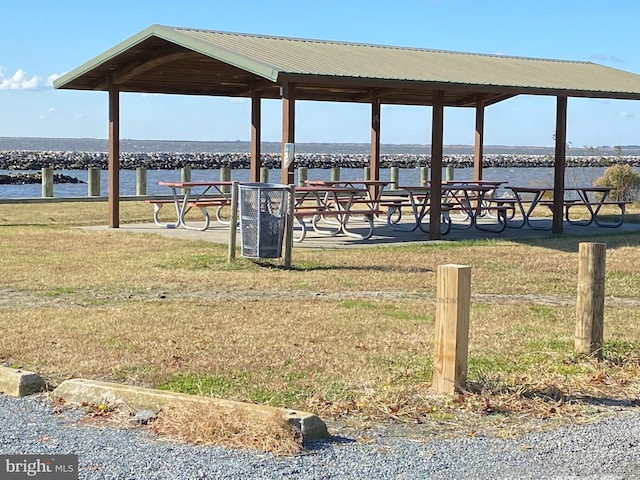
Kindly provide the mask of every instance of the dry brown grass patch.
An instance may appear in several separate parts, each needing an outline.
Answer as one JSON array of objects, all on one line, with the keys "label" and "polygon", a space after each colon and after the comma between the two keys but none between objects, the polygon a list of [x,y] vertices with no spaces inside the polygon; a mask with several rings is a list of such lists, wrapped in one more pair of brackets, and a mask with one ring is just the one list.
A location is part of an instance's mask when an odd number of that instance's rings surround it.
[{"label": "dry brown grass patch", "polygon": [[[513,241],[475,241],[360,249],[315,251],[303,249],[294,253],[294,270],[285,270],[240,259],[232,266],[226,263],[226,246],[203,242],[165,239],[159,236],[87,231],[65,227],[64,211],[41,205],[19,207],[23,225],[0,228],[0,363],[37,371],[54,384],[68,377],[94,378],[302,410],[359,427],[391,422],[434,431],[508,431],[561,422],[586,421],[640,396],[640,311],[638,298],[640,235],[615,233],[593,239],[607,243],[607,273],[605,323],[606,361],[599,364],[572,356],[578,244],[583,238],[561,236],[548,239]],[[447,262],[472,266],[472,298],[468,392],[452,398],[430,394],[436,267]],[[77,223],[87,222],[95,214],[95,223],[104,223],[104,211],[73,205]],[[14,214],[0,206],[0,224]],[[139,215],[150,220],[151,208],[145,204]],[[49,211],[57,226],[46,226]]]},{"label": "dry brown grass patch", "polygon": [[162,410],[151,426],[152,430],[158,435],[191,444],[217,445],[237,449],[251,449],[281,455],[292,455],[302,451],[302,438],[299,432],[295,431],[277,411],[271,414],[249,416],[248,412],[241,409],[235,409],[222,412],[211,408],[205,404],[194,404],[187,406],[177,406]]}]

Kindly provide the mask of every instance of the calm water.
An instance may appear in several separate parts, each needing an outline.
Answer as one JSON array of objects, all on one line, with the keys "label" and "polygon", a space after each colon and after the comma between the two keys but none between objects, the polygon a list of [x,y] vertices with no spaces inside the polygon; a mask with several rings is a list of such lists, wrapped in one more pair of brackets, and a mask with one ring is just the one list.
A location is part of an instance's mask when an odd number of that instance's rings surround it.
[{"label": "calm water", "polygon": [[[553,184],[553,168],[485,168],[483,176],[486,180],[496,180],[519,186],[541,186]],[[567,187],[581,185],[592,184],[594,180],[603,175],[606,168],[586,167],[566,168],[565,183]],[[180,170],[147,170],[147,195],[168,194],[168,189],[157,185],[157,181],[180,181]],[[41,184],[30,185],[0,185],[0,198],[28,198],[41,196]],[[87,195],[87,183],[82,184],[54,184],[54,197],[81,197]],[[120,195],[135,195],[136,175],[135,170],[120,170]],[[420,183],[420,170],[416,168],[399,170],[399,185],[415,185]],[[192,170],[192,181],[219,180],[220,175],[218,170]],[[308,179],[313,180],[330,179],[330,169],[308,169]],[[352,180],[362,178],[363,173],[361,169],[341,169],[341,179]],[[85,182],[87,182],[87,170],[58,170],[54,172],[75,177]],[[473,178],[473,170],[469,168],[454,170],[454,180],[464,180]],[[232,170],[232,180],[241,182],[249,180],[249,169]],[[107,171],[101,171],[101,195],[107,196]],[[270,182],[280,183],[280,170],[271,170],[269,178]],[[380,169],[381,180],[390,180],[390,169]],[[0,170],[0,174],[16,173],[16,171]],[[39,173],[39,171],[20,171],[20,173]],[[634,169],[640,173],[640,169]]]}]

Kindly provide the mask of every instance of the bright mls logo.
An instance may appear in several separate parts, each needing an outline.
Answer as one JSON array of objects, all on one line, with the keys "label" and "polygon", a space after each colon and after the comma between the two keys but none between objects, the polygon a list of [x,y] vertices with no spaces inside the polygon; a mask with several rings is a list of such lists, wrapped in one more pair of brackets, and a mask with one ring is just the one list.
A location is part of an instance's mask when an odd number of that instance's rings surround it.
[{"label": "bright mls logo", "polygon": [[52,480],[78,480],[78,455],[0,455],[0,478],[4,480],[33,479],[37,479],[42,478]]}]

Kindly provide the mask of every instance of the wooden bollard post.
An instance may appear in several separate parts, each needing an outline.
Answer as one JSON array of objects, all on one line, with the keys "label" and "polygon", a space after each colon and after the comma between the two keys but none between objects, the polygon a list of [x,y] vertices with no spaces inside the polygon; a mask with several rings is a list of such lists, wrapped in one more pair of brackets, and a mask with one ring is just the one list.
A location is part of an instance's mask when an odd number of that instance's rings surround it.
[{"label": "wooden bollard post", "polygon": [[330,180],[333,181],[339,181],[340,179],[340,167],[336,166],[332,166],[334,167],[331,167],[331,174]]},{"label": "wooden bollard post", "polygon": [[146,195],[147,189],[147,171],[146,167],[136,167],[136,195],[142,196]]},{"label": "wooden bollard post", "polygon": [[267,167],[261,167],[260,170],[260,182],[263,183],[269,183],[269,168]]},{"label": "wooden bollard post", "polygon": [[579,353],[594,355],[598,358],[602,357],[604,321],[605,262],[606,258],[606,244],[584,242],[579,244],[578,276],[576,312],[575,351]]},{"label": "wooden bollard post", "polygon": [[445,172],[445,180],[448,181],[453,181],[454,179],[454,167],[452,166],[447,166]]},{"label": "wooden bollard post", "polygon": [[[229,166],[225,166],[220,168],[220,181],[222,182],[226,182],[231,181],[231,169]],[[221,191],[225,193],[229,193],[230,190],[228,186],[221,186]]]},{"label": "wooden bollard post", "polygon": [[394,166],[390,167],[390,184],[389,188],[392,190],[396,190],[398,187],[398,180],[399,170],[397,166]]},{"label": "wooden bollard post", "polygon": [[297,181],[298,179],[297,185],[301,187],[302,186],[306,186],[307,181],[308,177],[308,168],[306,167],[298,167],[297,171],[298,175]]},{"label": "wooden bollard post", "polygon": [[42,167],[41,172],[42,190],[41,188],[42,194],[41,192],[42,197],[53,197],[53,167]]},{"label": "wooden bollard post", "polygon": [[432,388],[439,393],[452,394],[465,386],[467,377],[469,325],[471,286],[471,267],[459,265],[439,265],[437,271],[437,287]]},{"label": "wooden bollard post", "polygon": [[[187,166],[185,166],[181,168],[181,182],[190,182],[191,180],[191,167]],[[186,194],[188,189],[183,187],[182,192],[184,194]]]},{"label": "wooden bollard post", "polygon": [[100,177],[101,169],[98,167],[88,167],[88,196],[92,197],[93,196],[100,196]]},{"label": "wooden bollard post", "polygon": [[420,167],[420,185],[425,185],[428,183],[429,179],[429,171],[427,166],[424,166]]}]

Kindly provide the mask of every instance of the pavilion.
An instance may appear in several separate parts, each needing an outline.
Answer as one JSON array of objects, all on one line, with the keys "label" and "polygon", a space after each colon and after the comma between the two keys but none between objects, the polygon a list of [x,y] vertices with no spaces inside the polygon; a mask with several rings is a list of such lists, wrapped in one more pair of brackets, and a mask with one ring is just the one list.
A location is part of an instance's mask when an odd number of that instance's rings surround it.
[{"label": "pavilion", "polygon": [[[382,104],[432,106],[430,198],[440,199],[443,159],[444,107],[467,107],[475,110],[474,178],[482,179],[484,112],[486,107],[521,94],[556,96],[553,233],[561,233],[563,228],[562,204],[564,187],[567,105],[568,97],[640,100],[640,75],[592,63],[480,54],[246,34],[152,25],[57,79],[53,86],[58,89],[107,91],[109,95],[109,153],[108,178],[109,228],[119,228],[119,92],[127,92],[242,97],[251,98],[251,151],[250,180],[259,181],[261,130],[261,99],[282,99],[282,159],[286,144],[295,142],[295,101],[304,100],[367,103],[371,105],[371,148],[370,163],[371,179],[379,180],[380,136],[380,113]],[[441,206],[437,199],[431,206],[429,239],[440,239],[439,221]],[[293,183],[295,163],[288,166],[283,162],[281,183]]]}]

